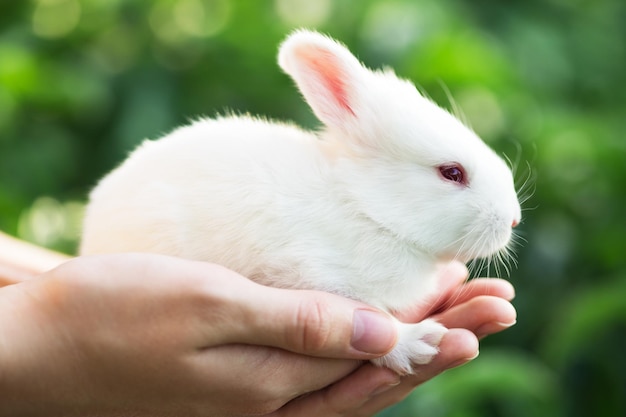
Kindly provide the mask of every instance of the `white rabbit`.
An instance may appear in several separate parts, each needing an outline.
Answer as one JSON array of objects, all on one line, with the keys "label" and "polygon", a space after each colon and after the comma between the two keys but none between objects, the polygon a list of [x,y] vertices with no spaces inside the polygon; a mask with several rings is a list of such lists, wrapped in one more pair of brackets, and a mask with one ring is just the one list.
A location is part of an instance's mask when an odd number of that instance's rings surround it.
[{"label": "white rabbit", "polygon": [[[436,267],[442,262],[491,256],[506,247],[521,214],[510,169],[480,138],[450,114],[422,96],[412,83],[398,78],[391,70],[372,71],[364,67],[344,46],[323,35],[301,29],[291,34],[280,47],[279,64],[295,81],[303,95],[325,127],[321,132],[308,132],[295,126],[242,115],[199,120],[155,141],[144,141],[123,164],[104,178],[91,193],[84,223],[81,254],[129,251],[148,251],[222,264],[258,282],[272,286],[324,290],[359,300],[393,313],[420,302],[436,288]],[[412,365],[431,362],[446,328],[430,319],[416,324],[399,324],[398,343],[392,352],[374,362],[404,374],[412,372]]]}]

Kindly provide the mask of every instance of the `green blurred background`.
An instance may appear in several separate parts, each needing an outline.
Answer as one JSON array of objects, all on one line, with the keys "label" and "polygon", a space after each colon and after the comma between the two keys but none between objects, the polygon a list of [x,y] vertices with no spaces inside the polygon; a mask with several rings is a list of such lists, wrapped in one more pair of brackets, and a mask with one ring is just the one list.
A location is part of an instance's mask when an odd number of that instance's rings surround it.
[{"label": "green blurred background", "polygon": [[517,289],[518,325],[483,342],[480,357],[471,364],[449,372],[423,386],[403,403],[385,412],[382,416],[626,416],[626,258],[624,254],[626,181],[626,6],[624,0],[404,0],[313,0],[238,1],[218,0],[4,0],[0,4],[0,229],[29,241],[70,253],[75,250],[84,198],[97,179],[117,164],[143,138],[155,138],[194,117],[222,113],[228,109],[292,120],[311,128],[318,124],[290,81],[275,65],[278,42],[295,26],[315,27],[345,42],[371,68],[389,64],[403,77],[411,78],[443,106],[449,107],[447,88],[478,134],[500,152],[519,162],[518,179],[524,181],[530,165],[535,193],[526,204],[520,232],[527,241],[517,249],[519,266],[509,276]]}]

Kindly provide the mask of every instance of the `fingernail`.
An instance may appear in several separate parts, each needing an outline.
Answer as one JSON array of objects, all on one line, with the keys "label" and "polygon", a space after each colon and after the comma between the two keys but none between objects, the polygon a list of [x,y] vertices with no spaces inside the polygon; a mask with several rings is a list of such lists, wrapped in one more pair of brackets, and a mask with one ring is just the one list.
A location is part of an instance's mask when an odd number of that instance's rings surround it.
[{"label": "fingernail", "polygon": [[496,333],[505,329],[511,327],[517,323],[515,321],[508,323],[498,322],[494,322],[486,324],[478,328],[475,333],[479,339],[491,334]]},{"label": "fingernail", "polygon": [[479,351],[477,350],[475,355],[473,357],[460,360],[452,363],[445,368],[447,369],[451,369],[468,363],[475,359],[479,356]]},{"label": "fingernail", "polygon": [[514,287],[511,285],[508,290],[506,296],[505,294],[505,299],[509,301],[510,301],[514,300],[516,295]]},{"label": "fingernail", "polygon": [[389,351],[396,343],[397,333],[396,327],[391,318],[383,313],[370,310],[358,309],[354,311],[353,324],[353,330],[351,342],[352,347],[359,351],[371,354],[383,354]]}]

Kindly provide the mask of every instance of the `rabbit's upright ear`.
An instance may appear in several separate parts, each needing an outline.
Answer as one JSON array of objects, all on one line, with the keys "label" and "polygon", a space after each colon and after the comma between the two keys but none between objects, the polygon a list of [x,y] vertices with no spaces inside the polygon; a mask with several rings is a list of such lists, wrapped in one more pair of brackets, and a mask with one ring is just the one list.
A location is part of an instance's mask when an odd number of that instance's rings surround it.
[{"label": "rabbit's upright ear", "polygon": [[365,84],[364,78],[368,72],[349,51],[346,47],[331,39],[318,33],[303,30],[299,30],[291,34],[281,45],[279,53],[279,64],[283,70],[293,78],[304,97],[318,118],[328,126],[345,128],[356,118],[358,103],[358,93]]}]

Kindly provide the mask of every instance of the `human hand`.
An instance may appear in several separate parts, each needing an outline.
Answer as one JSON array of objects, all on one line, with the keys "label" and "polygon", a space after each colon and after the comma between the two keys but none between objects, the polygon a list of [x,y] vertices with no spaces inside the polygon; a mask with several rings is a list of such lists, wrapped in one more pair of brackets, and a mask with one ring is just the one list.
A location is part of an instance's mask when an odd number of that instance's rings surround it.
[{"label": "human hand", "polygon": [[[350,348],[353,311],[363,305],[322,293],[299,291],[285,298],[286,291],[260,287],[236,274],[216,266],[148,255],[118,255],[77,260],[26,285],[11,286],[11,292],[3,291],[0,306],[10,308],[22,320],[1,321],[0,326],[7,337],[0,346],[0,358],[6,359],[4,380],[0,380],[0,387],[7,397],[0,407],[0,415],[14,415],[16,405],[23,415],[118,415],[127,411],[137,415],[236,415],[253,412],[258,414],[278,409],[272,416],[363,416],[372,414],[402,399],[416,386],[444,370],[472,359],[477,353],[477,338],[462,327],[484,334],[496,332],[514,322],[515,312],[505,300],[513,298],[512,286],[502,280],[477,280],[462,285],[467,270],[458,265],[443,274],[444,289],[430,309],[423,307],[401,318],[405,321],[417,321],[432,314],[450,329],[440,346],[441,352],[430,365],[421,367],[417,375],[403,379],[386,369],[365,365],[332,386],[320,389],[356,369],[360,362],[309,357],[269,347],[243,345],[238,343],[264,343],[310,354],[363,358],[375,357]],[[381,328],[369,328],[382,333],[369,339],[371,351],[390,349],[395,337],[383,323]],[[326,332],[316,333],[320,320],[326,323]],[[310,394],[281,405],[300,394],[317,390]],[[221,288],[207,287],[217,283],[226,284]],[[151,278],[148,288],[145,284],[146,276]],[[302,314],[293,317],[294,308]]]},{"label": "human hand", "polygon": [[431,379],[448,369],[467,363],[478,356],[478,339],[503,330],[515,324],[517,314],[509,301],[513,299],[515,294],[511,284],[501,279],[480,278],[466,282],[468,272],[464,265],[454,262],[442,270],[440,275],[441,289],[429,301],[399,316],[400,320],[406,322],[417,322],[427,317],[434,318],[450,329],[445,335],[439,346],[439,353],[430,364],[417,367],[417,374],[400,378],[388,369],[375,367],[369,363],[362,366],[349,376],[324,389],[291,402],[270,416],[274,417],[296,416],[301,417],[361,417],[370,416],[404,399],[414,388]]},{"label": "human hand", "polygon": [[215,265],[149,254],[122,254],[77,258],[39,277],[0,289],[0,389],[3,399],[0,403],[0,415],[65,415],[231,416],[272,412],[299,395],[319,390],[354,371],[362,362],[387,352],[395,343],[395,329],[388,317],[363,304],[323,292],[283,290],[261,286],[231,271]]}]

